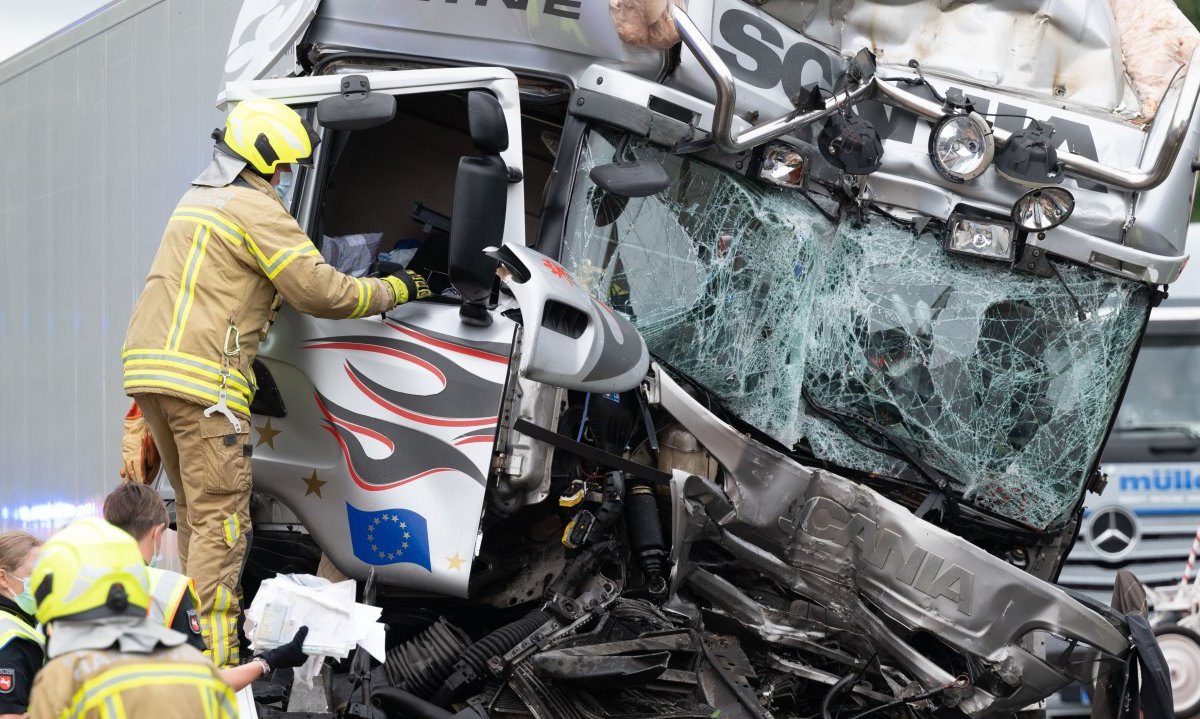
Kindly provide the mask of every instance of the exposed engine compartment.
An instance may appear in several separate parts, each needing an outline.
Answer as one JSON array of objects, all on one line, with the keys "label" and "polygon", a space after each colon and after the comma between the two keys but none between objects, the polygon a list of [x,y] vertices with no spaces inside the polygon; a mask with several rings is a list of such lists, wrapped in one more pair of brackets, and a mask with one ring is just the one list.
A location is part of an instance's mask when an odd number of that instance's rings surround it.
[{"label": "exposed engine compartment", "polygon": [[716,419],[703,404],[705,392],[678,381],[656,364],[649,381],[636,391],[609,395],[566,393],[556,432],[539,436],[556,446],[547,501],[516,509],[497,498],[490,506],[469,600],[401,596],[367,583],[365,598],[383,606],[393,637],[386,661],[371,668],[362,651],[346,673],[327,672],[332,696],[344,716],[413,717],[657,717],[1014,716],[1070,681],[1124,677],[1132,652],[1126,617],[1105,607],[1088,605],[985,550],[922,519],[868,487],[823,470],[810,470]]}]

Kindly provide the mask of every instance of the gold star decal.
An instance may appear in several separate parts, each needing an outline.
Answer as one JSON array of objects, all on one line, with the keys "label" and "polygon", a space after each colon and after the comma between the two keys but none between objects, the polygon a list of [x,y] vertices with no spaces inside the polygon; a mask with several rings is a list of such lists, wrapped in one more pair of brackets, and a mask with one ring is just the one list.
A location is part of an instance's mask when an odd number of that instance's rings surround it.
[{"label": "gold star decal", "polygon": [[282,431],[273,429],[271,423],[271,418],[268,418],[265,425],[260,428],[256,428],[259,433],[259,439],[255,446],[260,446],[265,443],[271,450],[275,449],[273,444],[275,437]]},{"label": "gold star decal", "polygon": [[321,489],[327,482],[319,479],[316,471],[314,470],[311,477],[305,478],[302,479],[306,484],[306,491],[304,496],[308,496],[315,493],[318,498],[322,498]]},{"label": "gold star decal", "polygon": [[460,557],[459,553],[457,552],[451,557],[447,557],[446,559],[448,563],[448,568],[458,571],[461,571],[462,566],[466,560]]}]

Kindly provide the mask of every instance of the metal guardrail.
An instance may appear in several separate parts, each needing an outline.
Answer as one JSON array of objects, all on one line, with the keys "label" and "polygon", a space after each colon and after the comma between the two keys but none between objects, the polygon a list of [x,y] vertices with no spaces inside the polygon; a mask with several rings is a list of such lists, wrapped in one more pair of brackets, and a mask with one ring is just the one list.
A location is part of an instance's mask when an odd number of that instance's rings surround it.
[{"label": "metal guardrail", "polygon": [[[804,113],[787,115],[764,122],[737,134],[732,130],[736,102],[736,85],[731,71],[685,11],[672,5],[673,18],[683,41],[713,81],[716,93],[712,135],[717,147],[727,152],[740,152],[791,132],[838,112],[842,107],[873,99],[935,121],[945,115],[941,105],[883,81],[873,75],[852,88],[834,94],[824,101],[824,107]],[[1153,145],[1145,147],[1142,162],[1135,168],[1115,168],[1067,151],[1058,151],[1057,156],[1064,173],[1075,178],[1094,181],[1124,191],[1142,191],[1154,188],[1166,179],[1174,165],[1186,136],[1200,96],[1200,48],[1196,48],[1187,69],[1172,84],[1161,106],[1173,106],[1167,129],[1157,137]],[[1013,133],[993,127],[993,135],[998,145],[1007,142]]]}]

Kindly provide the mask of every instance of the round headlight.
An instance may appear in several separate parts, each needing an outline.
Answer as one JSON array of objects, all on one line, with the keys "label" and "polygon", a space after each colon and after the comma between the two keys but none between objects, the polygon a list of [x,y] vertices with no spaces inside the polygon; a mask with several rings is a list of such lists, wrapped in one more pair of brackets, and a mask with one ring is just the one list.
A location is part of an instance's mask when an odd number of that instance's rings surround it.
[{"label": "round headlight", "polygon": [[763,182],[777,187],[790,188],[803,187],[807,166],[807,158],[795,149],[783,143],[770,143],[764,150],[760,167],[759,177]]},{"label": "round headlight", "polygon": [[1068,219],[1073,211],[1075,203],[1073,195],[1068,191],[1059,187],[1038,187],[1024,194],[1015,204],[1012,213],[1012,218],[1017,227],[1028,232],[1042,232],[1058,226]]},{"label": "round headlight", "polygon": [[972,179],[983,173],[992,162],[995,150],[992,129],[979,113],[971,113],[947,115],[937,122],[930,134],[929,152],[933,165],[942,176],[954,182],[961,182]]}]

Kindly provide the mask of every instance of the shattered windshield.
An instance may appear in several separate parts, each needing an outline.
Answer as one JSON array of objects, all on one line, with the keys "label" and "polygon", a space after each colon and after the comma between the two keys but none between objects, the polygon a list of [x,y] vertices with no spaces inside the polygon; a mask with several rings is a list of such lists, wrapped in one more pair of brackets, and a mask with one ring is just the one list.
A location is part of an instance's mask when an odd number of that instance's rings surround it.
[{"label": "shattered windshield", "polygon": [[880,218],[832,221],[800,194],[760,187],[733,173],[633,140],[624,155],[660,161],[675,181],[657,196],[624,200],[607,194],[588,179],[591,168],[614,161],[614,136],[594,129],[587,137],[573,191],[562,260],[589,289],[632,318],[653,353],[719,395],[729,410],[789,447],[800,446],[821,460],[856,470],[912,478],[910,465],[873,434],[822,418],[805,406],[804,393],[825,410],[861,419],[954,480],[966,500],[1030,526],[1047,529],[1066,517],[1076,501],[1102,442],[1148,311],[1149,290],[1139,284],[1064,263],[1051,279],[1016,273],[1003,266],[948,255],[932,232],[921,235]]}]

